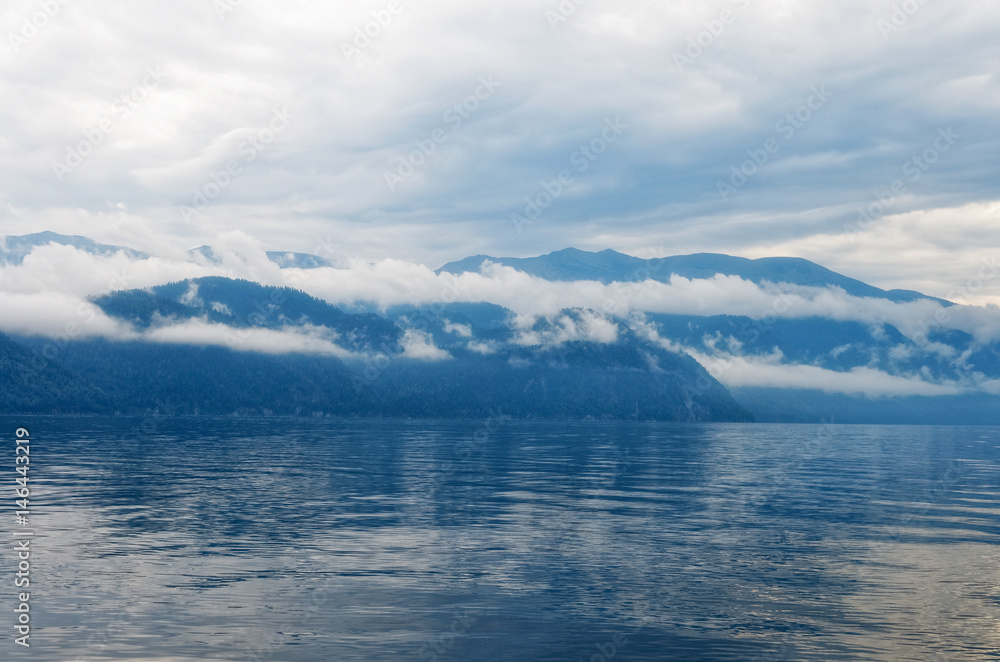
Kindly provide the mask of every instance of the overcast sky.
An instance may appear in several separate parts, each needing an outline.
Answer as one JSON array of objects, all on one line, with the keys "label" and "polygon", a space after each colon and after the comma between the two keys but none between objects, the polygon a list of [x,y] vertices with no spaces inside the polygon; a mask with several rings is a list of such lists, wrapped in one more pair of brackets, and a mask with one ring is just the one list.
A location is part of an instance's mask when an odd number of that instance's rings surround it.
[{"label": "overcast sky", "polygon": [[[907,287],[943,297],[1000,252],[1000,0],[852,1],[733,0],[694,3],[621,0],[513,0],[485,5],[447,0],[345,2],[297,0],[130,0],[7,0],[0,12],[0,235],[56,230],[164,255],[204,243],[240,229],[276,249],[407,260],[434,266],[474,253],[527,257],[563,248],[614,249],[642,256],[708,251],[747,256],[798,255],[882,287]],[[1000,279],[994,274],[985,287],[986,300],[1000,301]]]}]

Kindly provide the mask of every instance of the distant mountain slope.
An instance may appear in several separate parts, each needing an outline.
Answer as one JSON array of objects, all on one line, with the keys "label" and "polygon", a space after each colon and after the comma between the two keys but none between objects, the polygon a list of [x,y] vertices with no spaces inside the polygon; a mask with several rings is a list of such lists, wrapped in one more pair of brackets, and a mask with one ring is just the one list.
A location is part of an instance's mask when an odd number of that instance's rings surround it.
[{"label": "distant mountain slope", "polygon": [[332,263],[326,259],[312,254],[293,252],[271,251],[267,251],[266,254],[271,261],[275,263],[281,268],[289,268],[312,269],[332,266]]},{"label": "distant mountain slope", "polygon": [[[266,255],[270,261],[275,263],[281,268],[313,269],[332,266],[329,260],[312,254],[284,251],[266,251]],[[188,255],[197,263],[216,265],[223,265],[223,261],[212,246],[203,245],[187,251]]]},{"label": "distant mountain slope", "polygon": [[[282,331],[309,328],[311,334],[324,328],[337,332],[329,339],[354,353],[345,359],[291,354],[274,357],[209,346],[168,346],[138,342],[72,342],[61,356],[72,369],[91,377],[95,385],[108,393],[117,410],[134,411],[173,393],[196,405],[198,413],[317,411],[341,415],[439,417],[487,417],[492,407],[517,418],[624,419],[687,421],[752,420],[752,415],[734,401],[723,386],[691,357],[666,350],[621,325],[608,341],[522,342],[510,326],[514,313],[495,304],[450,304],[433,310],[419,306],[397,306],[387,312],[388,318],[372,313],[351,314],[297,290],[211,276],[144,289],[109,293],[93,300],[108,315],[127,322],[139,330],[169,326],[197,319],[236,328],[259,327]],[[539,320],[531,331],[550,339],[560,333],[548,320]],[[585,313],[571,310],[563,315],[581,326]]]},{"label": "distant mountain slope", "polygon": [[71,246],[88,253],[101,256],[110,256],[122,252],[134,259],[144,259],[150,256],[146,254],[126,247],[101,244],[89,238],[75,235],[70,236],[47,231],[28,235],[0,237],[0,264],[9,264],[18,265],[22,263],[24,258],[35,248],[53,243],[61,245]]},{"label": "distant mountain slope", "polygon": [[730,389],[736,400],[753,412],[758,422],[769,423],[923,425],[968,425],[997,426],[1000,422],[1000,397],[984,393],[946,396],[900,396],[875,398],[805,389],[746,387]]},{"label": "distant mountain slope", "polygon": [[[0,236],[0,265],[5,264],[20,265],[25,257],[34,249],[52,243],[73,247],[90,254],[105,257],[121,252],[133,259],[146,259],[151,257],[146,253],[122,246],[102,244],[83,236],[61,234],[49,231],[18,236],[12,235]],[[267,258],[282,268],[312,269],[333,266],[329,260],[315,255],[288,251],[266,251]],[[211,246],[204,245],[188,251],[188,255],[196,262],[221,265],[222,261]]]},{"label": "distant mountain slope", "polygon": [[[36,352],[0,333],[0,413],[81,413],[103,409],[107,404],[107,398],[101,390],[73,371],[69,370],[58,361],[58,351],[55,358],[46,358],[52,352]],[[55,346],[49,341],[38,341],[47,346]]]},{"label": "distant mountain slope", "polygon": [[[373,413],[360,402],[351,380],[352,373],[337,358],[295,354],[274,355],[237,351],[217,346],[168,345],[153,343],[96,340],[68,343],[58,360],[70,369],[83,375],[106,395],[106,403],[93,412],[137,414],[165,408],[179,414],[272,414],[295,415],[322,412],[348,416]],[[24,339],[25,344],[34,345],[34,339]]]},{"label": "distant mountain slope", "polygon": [[690,357],[651,346],[627,335],[614,344],[573,341],[556,347],[527,347],[509,346],[492,354],[456,353],[456,360],[427,363],[395,361],[371,389],[394,410],[416,417],[450,416],[464,418],[485,418],[492,410],[518,419],[597,420],[652,420],[685,422],[754,421],[753,415],[733,400],[727,390]]},{"label": "distant mountain slope", "polygon": [[[468,353],[443,361],[420,361],[398,355],[372,360],[343,361],[334,357],[293,354],[275,355],[235,351],[227,348],[97,340],[66,343],[42,375],[29,371],[33,360],[49,340],[25,337],[20,343],[0,344],[0,377],[9,377],[0,386],[0,414],[77,412],[137,414],[166,408],[178,414],[313,415],[382,417],[481,418],[499,415],[525,419],[581,420],[750,421],[753,415],[734,401],[723,386],[709,376],[693,359],[628,339],[616,344],[568,343],[560,347],[513,347],[487,355]],[[20,376],[29,372],[35,386],[20,390]]]},{"label": "distant mountain slope", "polygon": [[295,289],[265,286],[245,280],[216,277],[205,277],[171,283],[143,290],[117,291],[95,298],[94,302],[108,315],[128,322],[141,329],[156,325],[197,318],[238,328],[252,327],[278,329],[288,326],[311,325],[325,327],[337,332],[341,345],[349,349],[397,349],[402,330],[383,317],[371,313],[357,314],[347,313],[332,305]]},{"label": "distant mountain slope", "polygon": [[479,271],[482,264],[488,260],[550,281],[596,280],[603,283],[644,281],[650,279],[667,283],[672,275],[693,279],[711,278],[717,274],[736,276],[758,284],[765,282],[792,284],[817,287],[839,287],[852,296],[882,298],[897,302],[903,302],[932,297],[908,290],[895,290],[887,291],[837,273],[802,258],[777,257],[750,259],[719,254],[707,253],[651,259],[642,259],[610,250],[591,252],[569,248],[533,258],[498,258],[482,255],[471,257],[444,265],[436,271],[456,274]]}]

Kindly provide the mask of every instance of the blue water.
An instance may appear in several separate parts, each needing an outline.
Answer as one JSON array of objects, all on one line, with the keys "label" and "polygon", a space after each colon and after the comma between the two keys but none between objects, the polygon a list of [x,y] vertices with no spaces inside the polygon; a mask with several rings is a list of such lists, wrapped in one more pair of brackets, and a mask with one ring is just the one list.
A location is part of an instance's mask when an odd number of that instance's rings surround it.
[{"label": "blue water", "polygon": [[[13,581],[3,580],[0,659],[175,662],[197,660],[311,661],[640,660],[1000,660],[1000,428],[559,423],[189,419],[1,418],[7,438],[21,425],[32,434],[32,648],[13,646]],[[0,552],[2,577],[13,577],[14,553]],[[13,442],[6,462],[0,480],[13,484]]]}]

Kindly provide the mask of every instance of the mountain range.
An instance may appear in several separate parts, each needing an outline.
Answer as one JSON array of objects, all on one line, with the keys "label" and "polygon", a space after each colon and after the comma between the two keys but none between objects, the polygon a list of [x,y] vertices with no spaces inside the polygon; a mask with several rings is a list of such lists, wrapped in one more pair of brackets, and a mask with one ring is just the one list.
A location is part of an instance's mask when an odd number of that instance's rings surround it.
[{"label": "mountain range", "polygon": [[[260,283],[234,274],[197,276],[128,289],[103,288],[84,300],[105,323],[103,332],[58,339],[57,334],[19,331],[16,324],[0,325],[0,413],[146,413],[172,401],[172,411],[194,414],[274,414],[355,416],[484,417],[498,413],[518,418],[712,421],[994,423],[1000,413],[1000,344],[991,328],[996,312],[952,303],[909,290],[884,290],[799,258],[748,259],[711,253],[643,259],[612,251],[588,252],[571,248],[532,258],[474,256],[444,265],[427,277],[462,286],[460,301],[416,295],[406,301],[349,296],[333,285],[344,274],[323,257],[295,252],[261,251],[262,258],[289,274],[309,272],[301,288]],[[100,263],[114,255],[143,265],[149,254],[80,237],[42,233],[0,240],[0,271],[34,268],[25,257],[52,244],[69,247]],[[227,269],[226,250],[204,246],[189,251],[186,270]],[[531,308],[535,299],[556,302],[541,313]],[[747,304],[755,296],[768,305]]]}]

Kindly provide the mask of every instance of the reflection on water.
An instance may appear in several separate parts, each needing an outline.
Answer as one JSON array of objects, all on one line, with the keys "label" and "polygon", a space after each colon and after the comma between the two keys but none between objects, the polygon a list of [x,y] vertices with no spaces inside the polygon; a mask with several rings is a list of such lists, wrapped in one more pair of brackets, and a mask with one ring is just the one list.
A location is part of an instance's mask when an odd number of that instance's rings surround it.
[{"label": "reflection on water", "polygon": [[[514,423],[174,419],[143,435],[121,434],[136,422],[87,418],[0,419],[9,431],[26,424],[32,431],[33,527],[37,530],[32,570],[32,647],[28,654],[4,640],[3,659],[188,661],[477,660],[1000,660],[1000,535],[1000,446],[995,428]],[[12,613],[12,590],[7,590],[3,612]]]}]

